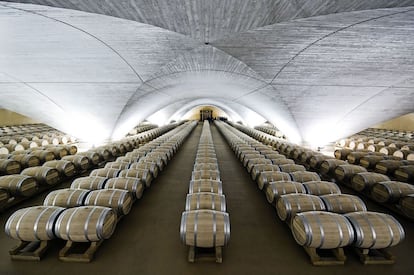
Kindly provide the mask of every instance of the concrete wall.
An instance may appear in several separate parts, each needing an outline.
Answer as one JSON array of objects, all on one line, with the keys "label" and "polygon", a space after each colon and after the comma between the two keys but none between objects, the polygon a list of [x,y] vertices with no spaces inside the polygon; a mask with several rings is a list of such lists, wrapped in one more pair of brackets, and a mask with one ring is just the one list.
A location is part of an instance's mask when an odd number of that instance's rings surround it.
[{"label": "concrete wall", "polygon": [[40,123],[30,118],[14,112],[10,111],[6,109],[0,109],[0,126],[13,125],[17,125],[35,123]]},{"label": "concrete wall", "polygon": [[393,130],[397,130],[414,131],[414,113],[410,113],[384,122],[373,126],[373,128],[390,129]]}]

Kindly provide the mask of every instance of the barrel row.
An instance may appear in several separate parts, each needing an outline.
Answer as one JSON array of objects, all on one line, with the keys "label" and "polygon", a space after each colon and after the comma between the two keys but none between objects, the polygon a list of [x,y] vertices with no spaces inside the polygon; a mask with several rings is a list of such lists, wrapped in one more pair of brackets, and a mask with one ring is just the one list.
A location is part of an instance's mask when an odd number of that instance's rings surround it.
[{"label": "barrel row", "polygon": [[159,127],[155,124],[140,124],[132,129],[132,130],[128,132],[127,136],[132,136],[140,133],[146,131]]},{"label": "barrel row", "polygon": [[[400,223],[390,215],[366,211],[366,206],[360,198],[355,196],[342,194],[338,186],[333,182],[319,181],[312,180],[307,177],[302,177],[302,181],[292,181],[287,177],[282,177],[278,171],[271,171],[271,181],[264,185],[267,200],[275,206],[280,219],[288,224],[297,243],[305,248],[311,258],[313,264],[324,264],[319,261],[320,257],[316,254],[316,249],[336,249],[336,259],[342,265],[346,258],[341,247],[351,246],[361,249],[377,249],[381,250],[399,244],[404,238],[404,231]],[[223,123],[218,123],[222,132],[232,147],[240,147],[241,135],[236,136],[234,130],[232,134]],[[249,140],[245,136],[243,140]],[[297,172],[304,173],[302,170]]]},{"label": "barrel row", "polygon": [[230,226],[229,215],[226,211],[226,205],[225,196],[222,191],[222,182],[220,178],[220,174],[209,122],[205,119],[203,126],[198,146],[188,193],[186,198],[185,209],[181,216],[180,234],[182,243],[189,246],[189,261],[194,263],[196,248],[215,248],[217,262],[222,262],[221,253],[216,253],[229,243],[230,235]]},{"label": "barrel row", "polygon": [[[67,241],[66,246],[60,251],[59,256],[61,260],[80,261],[91,261],[94,253],[101,242],[111,237],[120,218],[128,214],[134,201],[142,196],[145,185],[141,177],[133,177],[127,176],[119,177],[112,168],[108,168],[106,177],[95,175],[105,171],[101,169],[92,170],[89,176],[75,179],[69,188],[54,191],[48,194],[44,201],[44,205],[21,209],[12,214],[6,223],[5,230],[10,237],[24,242],[46,242],[55,238],[59,238]],[[190,123],[179,126],[175,129],[167,133],[164,141],[172,143],[171,148],[177,148],[194,127],[195,123]],[[90,247],[83,253],[71,251],[75,243],[89,243]]]},{"label": "barrel row", "polygon": [[281,131],[274,127],[268,126],[257,126],[253,128],[257,130],[279,138],[285,138],[285,137]]}]

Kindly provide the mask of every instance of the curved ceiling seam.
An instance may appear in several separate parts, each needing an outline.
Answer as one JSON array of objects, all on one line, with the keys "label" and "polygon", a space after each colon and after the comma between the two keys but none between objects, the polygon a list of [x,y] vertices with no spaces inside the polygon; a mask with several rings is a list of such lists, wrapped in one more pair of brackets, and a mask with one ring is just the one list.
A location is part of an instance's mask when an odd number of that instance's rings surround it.
[{"label": "curved ceiling seam", "polygon": [[64,112],[66,112],[64,108],[40,90],[30,85],[29,83],[22,81],[19,79],[5,72],[0,72],[6,75],[10,78],[14,79],[18,83],[23,85],[27,87],[36,93],[45,98]]},{"label": "curved ceiling seam", "polygon": [[283,70],[293,62],[297,57],[316,44],[321,41],[327,38],[340,32],[358,25],[383,18],[414,11],[414,9],[408,9],[410,10],[401,11],[389,14],[378,16],[376,17],[363,20],[338,29],[321,37],[314,41],[309,44],[301,50],[294,55],[287,63],[285,63],[272,79],[269,84],[272,84],[277,77],[281,74]]},{"label": "curved ceiling seam", "polygon": [[129,62],[116,50],[104,41],[96,36],[84,30],[69,23],[63,21],[43,14],[33,11],[22,9],[24,8],[13,7],[6,4],[0,3],[1,6],[29,13],[43,17],[54,21],[68,26],[81,32],[91,37],[109,49],[114,53],[129,67],[142,83],[145,81],[142,78]]}]

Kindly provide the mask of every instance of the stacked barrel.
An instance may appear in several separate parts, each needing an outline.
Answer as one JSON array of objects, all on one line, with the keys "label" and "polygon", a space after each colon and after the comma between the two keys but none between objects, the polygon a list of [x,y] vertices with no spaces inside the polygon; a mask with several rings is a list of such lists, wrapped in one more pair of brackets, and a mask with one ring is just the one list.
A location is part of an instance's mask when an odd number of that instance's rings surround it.
[{"label": "stacked barrel", "polygon": [[230,226],[229,215],[226,211],[226,201],[223,192],[218,163],[211,134],[209,122],[205,120],[200,138],[193,170],[185,205],[185,212],[182,213],[180,231],[181,239],[184,244],[190,247],[188,260],[194,263],[195,257],[196,249],[203,248],[214,248],[217,262],[222,263],[221,248],[228,244],[230,236]]},{"label": "stacked barrel", "polygon": [[[166,164],[165,160],[169,160],[195,126],[195,122],[184,124],[162,136],[140,147],[135,153],[143,153],[143,155],[135,157],[136,162],[126,163],[123,159],[111,163],[105,168],[92,170],[89,176],[75,179],[69,188],[57,190],[48,194],[44,201],[43,206],[38,206],[21,209],[12,214],[6,223],[5,230],[10,237],[21,241],[20,249],[32,242],[47,243],[50,239],[59,238],[67,241],[66,246],[59,253],[60,259],[66,261],[80,261],[89,262],[102,241],[109,238],[113,233],[120,218],[128,214],[135,200],[141,198],[145,188],[149,187],[152,180],[156,175],[153,171],[160,171]],[[74,246],[78,243],[89,243],[89,248],[83,254],[73,253]],[[11,253],[17,259],[19,251],[15,250]]]},{"label": "stacked barrel", "polygon": [[142,132],[143,132],[159,127],[155,124],[149,124],[145,123],[147,124],[141,124],[133,128],[127,135],[128,136],[133,136]]},{"label": "stacked barrel", "polygon": [[[400,223],[391,215],[367,211],[365,204],[359,197],[342,193],[338,185],[334,182],[321,180],[318,170],[323,166],[325,160],[317,153],[313,154],[307,149],[278,140],[274,144],[283,154],[274,150],[271,154],[268,147],[224,123],[216,122],[217,126],[249,173],[258,185],[259,189],[264,190],[268,201],[274,206],[280,219],[288,224],[297,243],[304,247],[314,265],[343,264],[346,258],[342,248],[348,246],[354,247],[360,255],[361,259],[364,263],[379,263],[368,256],[369,252],[374,249],[383,255],[383,263],[393,263],[393,259],[385,249],[398,244],[404,239],[404,231]],[[319,250],[330,250],[334,256],[328,261],[319,255]],[[246,132],[250,133],[256,131],[243,126],[237,125]],[[289,164],[279,164],[287,161],[291,160]],[[315,167],[315,171],[308,171],[311,167]],[[345,171],[343,175],[349,175]],[[261,135],[256,133],[256,137]]]}]

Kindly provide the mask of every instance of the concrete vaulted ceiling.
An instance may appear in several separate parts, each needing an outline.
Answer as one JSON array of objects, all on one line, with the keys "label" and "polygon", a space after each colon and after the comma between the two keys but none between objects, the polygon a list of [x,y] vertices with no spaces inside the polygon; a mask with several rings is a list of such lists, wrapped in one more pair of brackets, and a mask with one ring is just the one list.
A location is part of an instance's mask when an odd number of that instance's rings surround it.
[{"label": "concrete vaulted ceiling", "polygon": [[251,1],[235,0],[191,1],[177,0],[85,1],[71,0],[61,1],[34,0],[21,3],[0,2],[0,106],[21,113],[88,140],[120,138],[139,122],[154,114],[162,116],[164,121],[178,118],[194,107],[209,104],[219,107],[235,119],[252,124],[255,117],[271,121],[294,142],[327,142],[356,132],[379,122],[414,111],[414,1],[345,1],[323,0],[308,1],[274,0]]}]

